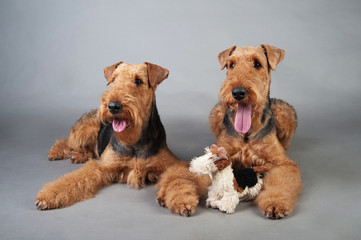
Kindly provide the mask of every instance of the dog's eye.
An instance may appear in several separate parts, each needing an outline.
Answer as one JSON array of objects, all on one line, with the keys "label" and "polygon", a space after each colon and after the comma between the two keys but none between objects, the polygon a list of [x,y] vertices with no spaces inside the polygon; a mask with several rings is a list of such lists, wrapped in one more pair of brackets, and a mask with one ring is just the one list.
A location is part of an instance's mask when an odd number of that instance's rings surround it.
[{"label": "dog's eye", "polygon": [[262,65],[256,60],[254,63],[254,68],[258,69],[262,67]]},{"label": "dog's eye", "polygon": [[233,69],[235,65],[234,62],[230,62],[229,64],[229,68],[232,69]]},{"label": "dog's eye", "polygon": [[138,87],[140,85],[143,84],[142,80],[138,78],[136,78],[134,82]]}]

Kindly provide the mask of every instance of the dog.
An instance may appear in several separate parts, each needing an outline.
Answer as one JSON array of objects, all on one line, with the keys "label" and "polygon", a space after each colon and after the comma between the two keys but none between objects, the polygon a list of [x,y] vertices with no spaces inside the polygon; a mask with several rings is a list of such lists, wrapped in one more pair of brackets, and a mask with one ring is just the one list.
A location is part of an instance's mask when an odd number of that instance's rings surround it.
[{"label": "dog", "polygon": [[209,207],[216,208],[228,214],[234,213],[239,201],[252,201],[258,194],[262,187],[262,183],[263,173],[268,170],[266,168],[256,173],[253,168],[242,168],[235,172],[232,168],[232,164],[230,159],[227,155],[226,150],[222,147],[218,148],[214,143],[210,149],[206,147],[204,155],[192,159],[189,170],[194,173],[200,176],[203,175],[209,175],[213,183],[208,187],[208,197],[206,201],[206,206]]},{"label": "dog", "polygon": [[[258,195],[255,200],[256,205],[267,218],[278,219],[288,216],[294,208],[298,197],[302,189],[302,184],[300,171],[296,163],[290,160],[285,151],[289,147],[297,125],[297,116],[293,107],[282,100],[270,98],[271,70],[275,71],[278,64],[283,60],[285,51],[273,46],[263,44],[258,47],[245,47],[241,48],[234,46],[218,54],[218,59],[222,69],[227,68],[227,76],[219,92],[219,103],[214,106],[209,116],[210,129],[217,139],[216,145],[225,148],[232,161],[232,165],[235,170],[260,165],[265,165],[270,169],[265,174],[263,181],[263,189]],[[188,206],[191,215],[195,211],[199,197],[210,182],[205,180],[201,180],[191,173],[186,168],[179,165],[170,167],[162,176],[157,185],[159,189],[158,196],[158,204],[166,206],[172,210],[178,208],[177,204],[169,200],[176,198],[184,206]],[[177,189],[173,191],[169,186],[173,185],[177,181]],[[179,194],[175,191],[189,193],[186,195]]]},{"label": "dog", "polygon": [[[110,89],[102,93],[101,104],[98,109],[85,114],[80,119],[72,128],[68,138],[58,140],[47,155],[50,160],[57,160],[65,158],[71,158],[73,163],[86,162],[84,166],[77,170],[64,176],[53,182],[46,184],[36,197],[35,204],[39,210],[59,208],[69,206],[77,202],[93,197],[100,188],[115,182],[127,183],[139,189],[149,182],[156,182],[162,172],[170,166],[178,162],[178,158],[167,148],[166,135],[157,110],[155,92],[158,85],[168,77],[169,71],[155,64],[146,62],[141,64],[127,64],[123,62],[119,62],[104,69],[104,74]],[[99,157],[99,162],[93,159]]]}]

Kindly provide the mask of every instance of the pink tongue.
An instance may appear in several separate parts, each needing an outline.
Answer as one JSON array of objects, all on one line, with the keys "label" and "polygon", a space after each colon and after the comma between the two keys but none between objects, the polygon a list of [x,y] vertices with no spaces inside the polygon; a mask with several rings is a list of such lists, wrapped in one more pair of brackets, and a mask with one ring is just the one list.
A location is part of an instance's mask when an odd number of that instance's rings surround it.
[{"label": "pink tongue", "polygon": [[127,125],[127,121],[125,120],[114,119],[112,123],[112,126],[114,131],[119,133],[120,132],[124,131],[126,129]]},{"label": "pink tongue", "polygon": [[243,134],[247,133],[250,129],[251,125],[251,117],[252,109],[251,105],[246,105],[238,104],[238,109],[236,114],[234,126],[236,131]]}]

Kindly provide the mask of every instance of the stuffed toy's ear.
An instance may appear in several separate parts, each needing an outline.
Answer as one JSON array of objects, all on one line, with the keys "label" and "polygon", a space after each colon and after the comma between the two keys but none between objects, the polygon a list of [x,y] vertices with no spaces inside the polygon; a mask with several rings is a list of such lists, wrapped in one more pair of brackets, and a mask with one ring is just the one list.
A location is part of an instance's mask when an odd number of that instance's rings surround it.
[{"label": "stuffed toy's ear", "polygon": [[227,154],[227,153],[224,147],[220,147],[219,149],[218,147],[218,155],[220,159],[228,159]]},{"label": "stuffed toy's ear", "polygon": [[212,144],[211,146],[211,150],[215,149],[219,149],[218,148],[216,144]]},{"label": "stuffed toy's ear", "polygon": [[159,66],[158,65],[147,62],[144,63],[147,64],[148,77],[150,86],[154,87],[158,86],[161,82],[167,78],[169,74],[169,71],[166,69]]},{"label": "stuffed toy's ear", "polygon": [[233,52],[236,48],[236,46],[234,46],[230,48],[225,50],[218,54],[218,58],[219,62],[221,65],[221,70],[222,70],[226,67],[228,59],[232,54]]},{"label": "stuffed toy's ear", "polygon": [[275,71],[278,64],[284,59],[285,51],[282,49],[268,45],[262,44],[261,46],[264,50],[268,60],[268,63],[270,67],[273,71]]},{"label": "stuffed toy's ear", "polygon": [[110,66],[105,68],[104,71],[104,75],[107,80],[107,84],[106,84],[107,86],[112,82],[114,81],[114,78],[112,78],[112,75],[116,68],[122,63],[124,62],[121,62],[123,61],[119,62]]},{"label": "stuffed toy's ear", "polygon": [[211,153],[217,155],[218,157],[218,148],[216,144],[212,144],[210,150]]}]

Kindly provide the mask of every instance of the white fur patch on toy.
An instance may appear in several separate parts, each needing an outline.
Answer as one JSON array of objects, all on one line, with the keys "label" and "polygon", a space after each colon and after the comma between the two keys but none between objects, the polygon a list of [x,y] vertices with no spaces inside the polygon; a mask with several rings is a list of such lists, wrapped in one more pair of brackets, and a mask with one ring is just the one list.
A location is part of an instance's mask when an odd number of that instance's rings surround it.
[{"label": "white fur patch on toy", "polygon": [[190,166],[190,171],[195,173],[198,175],[209,175],[212,180],[212,173],[217,171],[217,168],[213,162],[215,161],[213,159],[217,157],[217,156],[211,153],[209,148],[205,148],[205,154],[197,158],[195,158],[191,161]]},{"label": "white fur patch on toy", "polygon": [[236,207],[240,201],[249,201],[254,199],[258,194],[262,188],[262,182],[261,175],[254,172],[252,168],[244,168],[234,172],[231,165],[231,160],[227,157],[227,153],[223,147],[218,148],[214,143],[210,149],[205,147],[205,154],[201,156],[192,159],[189,170],[198,175],[209,175],[213,183],[208,187],[208,197],[206,201],[206,205],[220,210],[229,214],[234,213]]}]

